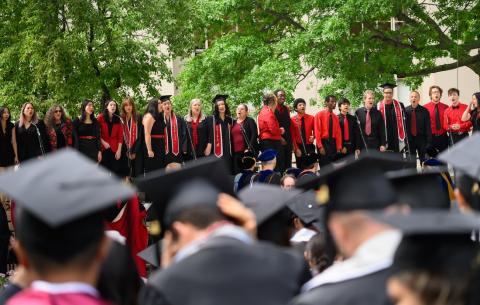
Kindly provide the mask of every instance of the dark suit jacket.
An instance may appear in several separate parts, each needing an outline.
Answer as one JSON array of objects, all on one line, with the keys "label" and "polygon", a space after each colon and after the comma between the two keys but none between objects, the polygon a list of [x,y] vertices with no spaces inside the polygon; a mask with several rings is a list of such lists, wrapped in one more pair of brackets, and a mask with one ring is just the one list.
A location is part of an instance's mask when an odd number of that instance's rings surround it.
[{"label": "dark suit jacket", "polygon": [[[359,120],[362,134],[370,148],[378,149],[381,145],[385,146],[387,143],[384,121],[380,112],[376,109],[372,108],[370,112],[371,122],[371,133],[369,137],[365,133],[366,114],[367,112],[365,107],[357,109],[355,113]],[[378,142],[378,147],[373,147],[368,143],[375,143],[376,146]],[[364,146],[362,142],[362,147]]]},{"label": "dark suit jacket", "polygon": [[[257,125],[254,119],[250,117],[247,117],[243,123],[243,129],[245,132],[246,137],[250,144],[254,150],[253,152],[256,156],[257,155],[259,151],[258,136],[258,130]],[[236,120],[233,120],[233,125],[237,124]],[[245,145],[245,147],[249,147],[245,141],[244,139]]]},{"label": "dark suit jacket", "polygon": [[[353,149],[361,149],[362,145],[361,143],[360,132],[357,121],[355,117],[347,113],[347,119],[349,130],[349,141],[351,144]],[[342,114],[339,114],[338,117],[339,117],[340,125],[342,133],[342,141],[343,145],[345,145],[344,130],[345,130],[344,123],[344,118]]]},{"label": "dark suit jacket", "polygon": [[259,242],[252,245],[248,245],[236,239],[228,237],[214,237],[202,249],[188,257],[153,275],[141,294],[140,304],[150,305],[154,304],[173,305],[274,305],[287,304],[298,292],[303,278],[305,266],[301,256],[291,250],[285,250],[269,244]]},{"label": "dark suit jacket", "polygon": [[[424,106],[418,105],[415,111],[416,120],[417,136],[424,137],[427,143],[427,145],[431,144],[432,138],[431,124],[430,119],[430,115],[428,111]],[[407,106],[405,110],[406,116],[406,130],[410,140],[412,140],[411,126],[412,112],[412,106]]]}]

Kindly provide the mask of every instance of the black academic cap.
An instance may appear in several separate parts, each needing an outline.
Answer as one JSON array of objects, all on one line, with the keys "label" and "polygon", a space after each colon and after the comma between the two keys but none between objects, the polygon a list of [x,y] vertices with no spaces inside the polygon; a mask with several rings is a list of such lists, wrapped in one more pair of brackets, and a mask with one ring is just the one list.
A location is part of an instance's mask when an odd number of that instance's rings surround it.
[{"label": "black academic cap", "polygon": [[134,189],[122,183],[120,179],[111,176],[109,172],[96,164],[77,151],[69,149],[63,149],[45,156],[42,160],[25,161],[17,171],[11,170],[3,172],[0,176],[0,191],[12,197],[20,207],[24,209],[52,228],[58,227],[69,222],[97,212],[101,212],[108,207],[116,204],[120,200],[131,197],[135,194]]},{"label": "black academic cap", "polygon": [[403,169],[405,170],[394,171],[386,173],[386,177],[389,178],[393,185],[397,194],[397,203],[409,205],[412,209],[430,208],[449,209],[450,207],[450,200],[448,190],[444,184],[443,179],[439,170],[429,170],[419,174],[416,169]]},{"label": "black academic cap", "polygon": [[382,84],[378,87],[385,89],[390,88],[388,89],[392,89],[396,87],[397,87],[397,85],[390,83],[387,82]]},{"label": "black academic cap", "polygon": [[160,259],[159,255],[161,252],[161,241],[152,244],[137,254],[141,259],[153,266],[157,268],[160,267]]},{"label": "black academic cap", "polygon": [[171,95],[161,95],[163,96],[159,96],[161,97],[159,98],[161,102],[166,102],[164,101],[171,100],[169,99],[173,96]]},{"label": "black academic cap", "polygon": [[254,184],[251,188],[243,188],[238,194],[239,199],[244,205],[252,210],[256,217],[257,225],[260,225],[285,207],[288,201],[300,194],[300,190],[284,190],[277,186],[266,184],[261,184]]},{"label": "black academic cap", "polygon": [[307,225],[313,225],[316,229],[320,231],[324,231],[324,227],[322,223],[324,216],[324,205],[318,205],[316,198],[316,193],[313,191],[307,191],[296,196],[291,199],[287,201],[287,207],[299,218]]},{"label": "black academic cap", "polygon": [[298,176],[302,171],[301,169],[293,167],[286,169],[285,172],[286,175],[290,175],[296,178],[298,177]]},{"label": "black academic cap", "polygon": [[459,142],[449,149],[443,152],[439,156],[439,160],[446,162],[451,165],[455,169],[460,170],[475,180],[480,181],[480,133],[475,133],[470,137],[465,139]]},{"label": "black academic cap", "polygon": [[256,159],[254,154],[251,152],[249,151],[244,153],[240,159],[237,159],[238,164],[239,168],[244,169],[249,169],[253,167],[256,163]]},{"label": "black academic cap", "polygon": [[[175,212],[176,208],[172,202],[181,207],[185,204],[198,204],[202,203],[211,204],[210,202],[190,202],[190,198],[196,201],[203,201],[213,198],[210,192],[222,192],[235,196],[233,190],[233,186],[229,178],[227,169],[224,161],[214,157],[208,157],[186,163],[182,169],[168,172],[163,169],[149,173],[144,177],[137,180],[137,185],[139,189],[145,192],[147,196],[153,200],[154,208],[156,210],[158,219],[162,222],[167,220],[167,226],[171,215],[166,215],[166,213]],[[188,192],[184,195],[179,193],[179,188],[183,188],[188,191],[188,184],[195,180],[198,181],[194,184],[210,185],[210,188],[203,190],[195,188]],[[188,201],[181,203],[177,203],[180,195],[185,196]],[[167,209],[168,205],[173,207]],[[216,205],[216,200],[212,203]],[[198,182],[199,179],[204,182]]]},{"label": "black academic cap", "polygon": [[308,154],[303,158],[302,162],[304,166],[304,167],[308,168],[312,166],[316,163],[318,162],[318,155],[315,153],[310,153],[312,154]]},{"label": "black academic cap", "polygon": [[215,104],[218,101],[226,101],[226,99],[230,96],[228,95],[222,95],[218,94],[213,98],[212,102]]},{"label": "black academic cap", "polygon": [[317,200],[322,204],[329,202],[326,209],[331,210],[344,211],[366,209],[376,209],[383,208],[391,204],[395,203],[396,199],[395,191],[391,183],[383,174],[385,171],[398,169],[408,166],[400,157],[392,154],[378,153],[371,153],[363,154],[356,160],[353,156],[345,158],[343,164],[334,166],[332,165],[326,167],[320,171],[320,176],[307,179],[297,184],[297,188],[312,189],[318,189],[317,196]]}]

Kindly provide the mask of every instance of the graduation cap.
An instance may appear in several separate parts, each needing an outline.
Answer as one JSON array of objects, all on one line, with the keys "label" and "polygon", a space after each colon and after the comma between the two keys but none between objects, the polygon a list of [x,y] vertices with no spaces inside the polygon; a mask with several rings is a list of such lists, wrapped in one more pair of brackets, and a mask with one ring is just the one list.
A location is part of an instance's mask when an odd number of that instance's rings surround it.
[{"label": "graduation cap", "polygon": [[172,96],[173,95],[161,95],[159,99],[162,103],[166,101],[169,101]]},{"label": "graduation cap", "polygon": [[185,208],[199,205],[216,207],[216,198],[220,192],[226,193],[234,196],[233,187],[228,175],[228,171],[223,160],[213,157],[208,157],[195,161],[187,162],[183,168],[172,172],[168,172],[163,169],[152,172],[137,180],[137,187],[146,193],[148,197],[153,199],[153,207],[164,229],[170,224],[169,222],[176,213]]},{"label": "graduation cap", "polygon": [[244,153],[240,159],[237,159],[238,163],[238,166],[242,169],[249,169],[253,167],[256,163],[255,155],[251,152],[249,151]]},{"label": "graduation cap", "polygon": [[378,87],[385,89],[395,89],[393,88],[397,87],[397,85],[390,83],[387,82],[382,84]]},{"label": "graduation cap", "polygon": [[439,156],[439,160],[446,162],[451,165],[455,169],[460,170],[475,180],[480,181],[480,154],[478,153],[480,150],[480,134],[475,132],[472,136],[461,141],[456,144],[447,151],[442,152]]},{"label": "graduation cap", "polygon": [[298,176],[302,171],[301,169],[293,167],[289,168],[285,170],[285,175],[290,175],[296,178],[298,177]]},{"label": "graduation cap", "polygon": [[316,163],[318,162],[318,155],[315,153],[310,153],[312,154],[307,154],[307,155],[303,157],[302,162],[305,168],[307,168],[311,167]]},{"label": "graduation cap", "polygon": [[320,171],[320,176],[307,179],[298,183],[296,187],[307,189],[318,189],[317,194],[317,200],[322,204],[329,203],[326,208],[329,210],[345,211],[365,209],[380,209],[396,202],[396,194],[391,182],[382,174],[387,171],[399,169],[409,165],[399,157],[393,154],[375,153],[371,152],[367,154],[363,154],[356,160],[354,156],[347,157],[342,165],[335,166],[331,165],[326,167]]},{"label": "graduation cap", "polygon": [[277,151],[273,149],[267,149],[261,153],[258,157],[258,160],[262,162],[265,162],[270,161],[277,157]]},{"label": "graduation cap", "polygon": [[159,255],[161,252],[161,242],[156,242],[146,248],[137,254],[141,259],[153,266],[157,268],[160,267],[160,259]]},{"label": "graduation cap", "polygon": [[301,221],[307,225],[311,225],[315,227],[318,231],[324,231],[324,227],[322,221],[324,218],[324,206],[318,205],[316,198],[316,193],[313,191],[308,191],[298,195],[287,201],[287,206]]},{"label": "graduation cap", "polygon": [[401,204],[408,204],[412,209],[423,208],[429,208],[450,209],[450,200],[447,185],[444,186],[444,181],[439,170],[429,170],[419,174],[416,169],[403,169],[405,170],[394,171],[386,173],[386,177],[389,178],[393,185],[397,194],[397,202]]},{"label": "graduation cap", "polygon": [[16,212],[16,225],[17,237],[30,254],[37,254],[58,262],[65,262],[72,257],[78,254],[91,244],[99,240],[104,234],[103,211],[109,207],[113,206],[120,200],[131,197],[135,194],[134,189],[124,184],[104,169],[78,152],[70,149],[64,149],[50,154],[39,160],[31,160],[23,163],[17,171],[11,170],[3,172],[0,176],[0,191],[5,193],[15,200],[18,205]]},{"label": "graduation cap", "polygon": [[226,99],[230,96],[228,95],[223,95],[217,94],[213,99],[212,101],[214,104],[219,101],[226,101]]},{"label": "graduation cap", "polygon": [[254,184],[251,188],[243,188],[238,194],[239,199],[244,205],[252,210],[256,217],[257,223],[259,226],[285,207],[288,201],[301,193],[301,191],[293,189],[288,191],[282,189],[277,186],[266,184],[261,184]]}]

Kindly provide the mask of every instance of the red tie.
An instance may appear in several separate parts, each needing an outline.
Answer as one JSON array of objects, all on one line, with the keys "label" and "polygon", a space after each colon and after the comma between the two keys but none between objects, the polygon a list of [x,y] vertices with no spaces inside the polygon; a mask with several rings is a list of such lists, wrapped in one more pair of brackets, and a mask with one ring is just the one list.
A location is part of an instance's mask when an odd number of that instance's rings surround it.
[{"label": "red tie", "polygon": [[371,123],[370,110],[367,110],[366,119],[365,132],[368,137],[371,133]]},{"label": "red tie", "polygon": [[348,116],[344,115],[344,123],[343,121],[344,129],[344,141],[349,141],[349,127],[347,117]]},{"label": "red tie", "polygon": [[411,130],[412,136],[416,136],[417,134],[417,128],[416,115],[415,108],[412,108],[411,125]]}]

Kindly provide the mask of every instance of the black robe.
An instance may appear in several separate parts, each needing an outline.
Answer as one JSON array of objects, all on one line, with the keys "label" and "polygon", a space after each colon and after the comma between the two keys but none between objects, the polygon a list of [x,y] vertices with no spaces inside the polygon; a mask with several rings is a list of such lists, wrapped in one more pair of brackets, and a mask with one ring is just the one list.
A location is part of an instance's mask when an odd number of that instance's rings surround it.
[{"label": "black robe", "polygon": [[365,149],[365,143],[369,149],[373,149],[378,150],[380,146],[386,146],[385,126],[381,113],[377,110],[373,108],[370,110],[371,126],[371,134],[366,136],[365,131],[366,117],[367,111],[365,107],[363,107],[356,110],[355,114],[358,119],[360,123],[359,136],[360,134],[361,145],[362,149]]},{"label": "black robe", "polygon": [[183,155],[187,150],[187,145],[186,126],[185,122],[182,117],[176,116],[177,122],[179,152],[176,156],[172,151],[173,148],[172,141],[173,140],[171,132],[171,120],[165,120],[165,141],[169,140],[167,144],[169,149],[168,154],[165,150],[165,166],[172,162],[177,163],[183,163]]},{"label": "black robe", "polygon": [[223,150],[223,154],[220,158],[225,161],[226,166],[231,173],[232,169],[232,150],[231,135],[230,131],[233,124],[233,121],[231,117],[227,117],[223,120],[209,116],[206,120],[207,127],[208,133],[208,141],[212,146],[210,155],[215,156],[214,130],[214,120],[216,125],[220,125],[222,136],[220,145],[222,146]]},{"label": "black robe", "polygon": [[20,162],[30,159],[38,157],[50,151],[50,146],[48,138],[46,132],[45,124],[40,119],[36,125],[30,124],[28,130],[24,125],[20,128],[18,121],[15,125],[15,127],[17,146],[17,150],[18,158]]},{"label": "black robe", "polygon": [[[197,131],[198,143],[196,147],[195,147],[193,139],[194,139],[193,131],[192,127],[192,123],[186,120],[186,135],[187,139],[186,152],[186,156],[185,154],[186,161],[191,160],[198,158],[204,157],[204,152],[208,142],[208,133],[206,119],[200,121],[197,127]],[[193,150],[195,153],[194,155]]]},{"label": "black robe", "polygon": [[[394,105],[394,103],[388,104],[390,105],[385,104],[385,120],[384,118],[386,132],[387,142],[387,150],[395,152],[400,152],[400,144],[398,134],[398,129],[396,115]],[[402,116],[403,124],[405,125],[404,115],[405,113],[405,108],[403,103],[399,103],[401,107],[402,111]],[[405,141],[407,141],[407,136],[405,133]]]},{"label": "black robe", "polygon": [[285,304],[298,293],[300,286],[305,279],[305,267],[303,259],[299,254],[291,250],[283,249],[266,243],[258,242],[254,244],[247,244],[234,238],[223,236],[219,236],[210,239],[199,251],[168,267],[154,274],[143,290],[140,297],[140,304],[149,305],[269,305]]},{"label": "black robe", "polygon": [[7,270],[6,271],[7,263],[8,249],[10,237],[10,232],[8,224],[8,220],[7,215],[4,209],[3,204],[0,203],[0,273],[1,273],[5,274]]}]

